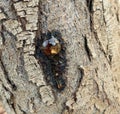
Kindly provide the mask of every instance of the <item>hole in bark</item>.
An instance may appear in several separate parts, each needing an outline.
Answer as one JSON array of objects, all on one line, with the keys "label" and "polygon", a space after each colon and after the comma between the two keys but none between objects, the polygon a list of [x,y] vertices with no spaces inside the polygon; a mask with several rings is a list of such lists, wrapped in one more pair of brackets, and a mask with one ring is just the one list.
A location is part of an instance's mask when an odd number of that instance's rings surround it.
[{"label": "hole in bark", "polygon": [[[36,44],[36,48],[35,55],[36,59],[38,59],[38,63],[42,66],[43,72],[45,76],[46,81],[55,88],[60,91],[64,89],[66,85],[66,80],[64,76],[63,76],[65,72],[67,63],[66,56],[66,50],[64,40],[63,41],[62,36],[60,32],[56,30],[53,30],[53,31],[46,33],[42,33],[40,38],[37,38]],[[56,47],[59,43],[60,47],[60,49],[61,50],[57,51],[55,45]],[[46,47],[49,54],[46,54]],[[43,44],[44,43],[46,44]]]}]

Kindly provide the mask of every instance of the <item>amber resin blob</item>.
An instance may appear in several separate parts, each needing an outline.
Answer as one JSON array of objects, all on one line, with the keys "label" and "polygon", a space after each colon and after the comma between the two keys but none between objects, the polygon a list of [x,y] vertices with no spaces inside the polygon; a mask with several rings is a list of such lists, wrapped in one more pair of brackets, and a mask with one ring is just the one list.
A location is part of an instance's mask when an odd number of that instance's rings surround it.
[{"label": "amber resin blob", "polygon": [[58,38],[57,40],[53,35],[52,38],[49,39],[44,41],[42,45],[41,50],[43,50],[43,52],[47,55],[55,55],[59,53],[61,49],[61,46],[59,40],[58,42]]}]

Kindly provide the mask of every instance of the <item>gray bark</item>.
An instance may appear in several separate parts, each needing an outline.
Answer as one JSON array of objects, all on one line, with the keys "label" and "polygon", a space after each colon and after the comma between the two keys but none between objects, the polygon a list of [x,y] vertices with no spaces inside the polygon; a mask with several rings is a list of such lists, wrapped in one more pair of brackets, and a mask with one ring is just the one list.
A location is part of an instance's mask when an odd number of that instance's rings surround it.
[{"label": "gray bark", "polygon": [[[116,0],[48,0],[1,0],[0,3],[0,100],[5,108],[7,114],[120,114],[120,77],[119,79],[120,71],[120,10],[120,1]],[[65,88],[61,91],[57,90],[54,85],[53,87],[54,82],[51,82],[46,79],[47,74],[45,73],[44,66],[42,61],[47,62],[46,57],[41,59],[40,55],[36,52],[36,48],[39,44],[45,38],[42,34],[46,34],[50,31],[59,31],[64,41],[65,50],[66,54],[64,55],[66,59],[67,63],[65,70],[62,74],[62,78],[65,82]],[[47,67],[50,63],[48,59]],[[48,68],[47,73],[50,69]]]}]

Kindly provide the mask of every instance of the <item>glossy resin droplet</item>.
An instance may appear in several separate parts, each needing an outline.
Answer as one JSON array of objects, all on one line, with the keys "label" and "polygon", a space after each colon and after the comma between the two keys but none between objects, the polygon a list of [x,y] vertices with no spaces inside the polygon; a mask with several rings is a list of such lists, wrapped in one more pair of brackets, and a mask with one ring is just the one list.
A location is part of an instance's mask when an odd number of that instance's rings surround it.
[{"label": "glossy resin droplet", "polygon": [[42,48],[41,48],[46,55],[55,55],[59,53],[61,49],[61,46],[59,41],[58,41],[53,35],[52,38],[48,40],[45,40],[42,45]]}]

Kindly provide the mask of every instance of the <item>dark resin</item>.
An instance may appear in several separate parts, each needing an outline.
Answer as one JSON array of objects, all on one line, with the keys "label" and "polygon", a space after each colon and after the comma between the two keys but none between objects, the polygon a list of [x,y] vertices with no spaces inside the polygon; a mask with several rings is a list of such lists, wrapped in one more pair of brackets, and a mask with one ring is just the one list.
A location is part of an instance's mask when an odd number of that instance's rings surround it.
[{"label": "dark resin", "polygon": [[[64,75],[67,63],[66,56],[66,51],[65,44],[63,40],[60,32],[58,31],[52,31],[45,34],[42,34],[40,38],[37,38],[36,43],[36,50],[35,55],[36,59],[38,59],[40,65],[42,66],[43,72],[45,76],[46,81],[54,88],[55,88],[59,91],[63,90],[65,88],[66,84],[66,80]],[[52,37],[56,38],[57,40],[55,41],[58,41],[60,46],[60,50],[55,54],[51,54],[50,49],[49,49],[51,45],[54,46],[55,44],[55,42],[49,42]],[[45,48],[47,49],[46,52],[45,52]],[[48,53],[45,53],[47,52],[48,50]]]}]

